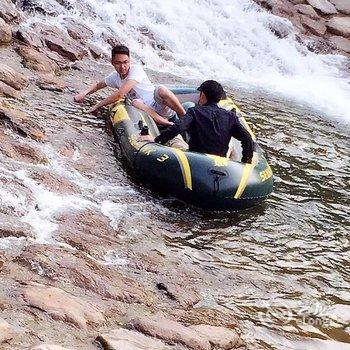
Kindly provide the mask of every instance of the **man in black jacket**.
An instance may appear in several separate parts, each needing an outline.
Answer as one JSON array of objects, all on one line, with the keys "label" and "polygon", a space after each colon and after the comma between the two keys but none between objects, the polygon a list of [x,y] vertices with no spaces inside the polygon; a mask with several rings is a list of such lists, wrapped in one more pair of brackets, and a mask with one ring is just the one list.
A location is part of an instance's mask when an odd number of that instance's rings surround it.
[{"label": "man in black jacket", "polygon": [[189,108],[185,116],[177,123],[163,131],[154,140],[150,135],[140,136],[140,140],[154,141],[163,145],[178,134],[186,131],[190,135],[189,146],[189,151],[211,154],[226,157],[231,137],[238,139],[242,144],[242,162],[250,164],[253,156],[253,141],[249,133],[241,124],[235,112],[225,110],[217,105],[224,93],[223,87],[217,82],[213,80],[209,80],[202,83],[198,89],[200,92],[199,103],[196,107]]}]

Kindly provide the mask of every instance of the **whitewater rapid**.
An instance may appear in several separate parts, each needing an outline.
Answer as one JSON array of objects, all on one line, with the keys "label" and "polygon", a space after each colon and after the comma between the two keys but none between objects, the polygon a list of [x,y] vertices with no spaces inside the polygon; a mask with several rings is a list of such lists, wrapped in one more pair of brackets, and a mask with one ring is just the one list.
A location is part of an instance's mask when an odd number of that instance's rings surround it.
[{"label": "whitewater rapid", "polygon": [[[242,86],[246,89],[262,89],[271,93],[293,101],[299,105],[311,106],[316,114],[350,122],[350,78],[345,66],[347,59],[339,55],[320,55],[310,52],[296,40],[291,23],[287,20],[275,16],[261,9],[250,0],[180,0],[176,2],[160,0],[143,1],[139,0],[110,1],[104,0],[88,0],[70,1],[71,6],[69,10],[50,0],[58,8],[59,16],[49,17],[44,20],[62,27],[66,17],[70,17],[86,24],[94,31],[94,43],[109,53],[109,48],[102,38],[106,33],[110,33],[123,43],[130,47],[136,60],[141,61],[150,69],[175,74],[184,78],[199,80],[213,78],[223,82],[229,88],[234,90]],[[273,34],[269,28],[277,26],[290,35],[282,39]],[[38,14],[31,22],[43,20]]]}]

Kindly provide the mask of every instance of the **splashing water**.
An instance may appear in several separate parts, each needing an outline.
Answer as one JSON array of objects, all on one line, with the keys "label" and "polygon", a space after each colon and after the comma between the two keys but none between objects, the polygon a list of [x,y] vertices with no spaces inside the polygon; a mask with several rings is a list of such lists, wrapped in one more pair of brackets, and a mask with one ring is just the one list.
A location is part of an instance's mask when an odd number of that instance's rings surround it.
[{"label": "splashing water", "polygon": [[[107,50],[102,38],[107,32],[129,46],[133,54],[149,68],[174,74],[191,79],[201,79],[214,78],[223,82],[230,88],[237,88],[241,86],[251,89],[264,89],[273,94],[283,96],[298,103],[311,106],[321,114],[350,122],[350,79],[344,67],[347,59],[339,55],[318,55],[309,51],[296,40],[291,23],[260,9],[250,0],[222,0],[190,1],[180,0],[176,2],[157,0],[144,2],[139,0],[113,1],[105,1],[81,0],[72,4],[73,10],[68,11],[62,8],[61,15],[49,19],[54,25],[62,25],[67,16],[85,23],[94,31],[94,43]],[[274,35],[270,27],[281,27],[288,34],[283,40]]]}]

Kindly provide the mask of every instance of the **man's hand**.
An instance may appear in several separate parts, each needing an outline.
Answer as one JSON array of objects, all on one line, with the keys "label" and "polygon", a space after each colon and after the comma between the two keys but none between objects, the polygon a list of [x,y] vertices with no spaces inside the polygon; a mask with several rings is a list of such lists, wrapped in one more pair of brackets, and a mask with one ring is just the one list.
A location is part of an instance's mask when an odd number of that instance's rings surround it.
[{"label": "man's hand", "polygon": [[139,141],[145,141],[154,142],[154,137],[150,135],[139,135],[138,140]]},{"label": "man's hand", "polygon": [[95,104],[95,106],[91,107],[87,112],[91,114],[96,115],[98,113],[99,109],[99,106],[98,108]]},{"label": "man's hand", "polygon": [[86,96],[84,93],[80,93],[74,96],[74,101],[78,103],[83,103]]}]

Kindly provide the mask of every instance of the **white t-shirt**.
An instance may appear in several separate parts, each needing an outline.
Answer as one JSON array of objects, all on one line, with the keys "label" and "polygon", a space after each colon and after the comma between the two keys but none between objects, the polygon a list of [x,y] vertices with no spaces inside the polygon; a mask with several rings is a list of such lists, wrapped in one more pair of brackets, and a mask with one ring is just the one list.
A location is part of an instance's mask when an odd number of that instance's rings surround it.
[{"label": "white t-shirt", "polygon": [[105,82],[107,86],[114,88],[120,88],[122,84],[128,80],[134,80],[138,82],[130,91],[126,96],[132,100],[140,99],[146,104],[150,106],[154,103],[154,94],[155,86],[151,82],[142,67],[137,65],[131,65],[128,75],[122,80],[120,76],[116,71],[112,73],[105,77]]}]

